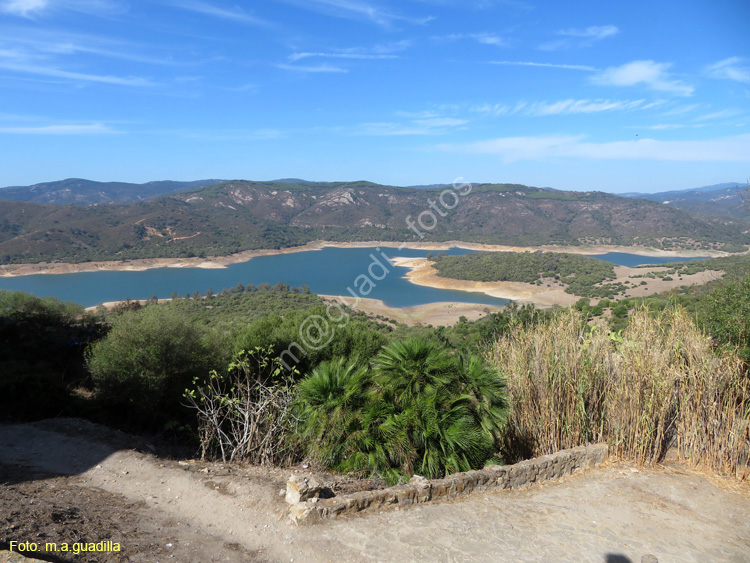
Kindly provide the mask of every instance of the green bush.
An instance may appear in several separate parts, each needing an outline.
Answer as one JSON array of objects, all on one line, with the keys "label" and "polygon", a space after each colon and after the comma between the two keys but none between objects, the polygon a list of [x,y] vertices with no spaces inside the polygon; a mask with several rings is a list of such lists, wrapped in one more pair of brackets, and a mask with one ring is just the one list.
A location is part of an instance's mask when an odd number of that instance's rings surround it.
[{"label": "green bush", "polygon": [[297,410],[300,421],[300,438],[307,446],[307,454],[313,460],[335,470],[381,477],[392,483],[414,473],[433,479],[451,473],[480,468],[497,452],[499,431],[505,420],[507,405],[504,381],[476,355],[456,355],[434,341],[407,340],[390,343],[377,355],[371,369],[341,360],[322,364],[299,384]]},{"label": "green bush", "polygon": [[715,289],[709,292],[698,302],[698,318],[717,344],[738,349],[740,356],[746,363],[750,363],[750,274],[740,279],[728,280]]},{"label": "green bush", "polygon": [[92,375],[97,396],[116,418],[141,428],[151,428],[180,416],[183,409],[180,404],[184,390],[196,378],[205,378],[211,369],[217,367],[223,359],[220,347],[212,346],[211,333],[191,322],[190,318],[173,308],[151,306],[137,311],[128,311],[115,318],[108,335],[91,346],[87,353],[87,364]]},{"label": "green bush", "polygon": [[86,344],[100,335],[100,330],[78,305],[62,302],[54,298],[40,298],[20,291],[0,291],[0,419],[27,421],[63,415],[68,416],[80,416],[82,399],[74,393],[75,389],[87,383],[87,373],[84,366],[83,355]]},{"label": "green bush", "polygon": [[329,317],[338,318],[338,311],[328,314],[325,306],[316,306],[303,311],[288,312],[283,316],[275,314],[257,319],[238,332],[235,338],[234,348],[235,352],[271,346],[276,354],[283,354],[294,342],[301,347],[291,349],[299,360],[299,364],[295,366],[301,373],[305,373],[323,362],[336,358],[361,358],[364,362],[375,356],[387,340],[386,335],[372,321],[349,318],[338,323],[329,321]]}]

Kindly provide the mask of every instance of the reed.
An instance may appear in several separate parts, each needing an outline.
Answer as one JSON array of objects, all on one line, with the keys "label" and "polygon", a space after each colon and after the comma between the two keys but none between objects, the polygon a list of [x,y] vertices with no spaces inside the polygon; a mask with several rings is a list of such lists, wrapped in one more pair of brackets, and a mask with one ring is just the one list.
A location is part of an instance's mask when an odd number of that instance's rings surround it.
[{"label": "reed", "polygon": [[645,309],[634,312],[627,330],[617,334],[589,328],[580,312],[570,311],[534,327],[517,327],[497,341],[489,352],[489,360],[506,379],[512,413],[503,435],[503,454],[508,462],[593,442],[608,442],[612,456],[637,462],[642,465],[661,461],[670,447],[691,464],[742,478],[750,473],[750,381],[737,355],[732,353],[715,354],[709,339],[700,331],[688,313],[680,308],[670,308],[655,314]]}]

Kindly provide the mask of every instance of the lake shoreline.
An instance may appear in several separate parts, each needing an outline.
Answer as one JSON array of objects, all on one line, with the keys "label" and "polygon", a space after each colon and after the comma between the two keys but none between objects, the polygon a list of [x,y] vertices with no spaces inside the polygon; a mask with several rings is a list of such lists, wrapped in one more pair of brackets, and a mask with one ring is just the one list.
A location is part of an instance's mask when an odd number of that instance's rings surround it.
[{"label": "lake shoreline", "polygon": [[[565,292],[566,286],[555,279],[544,279],[542,286],[531,283],[509,281],[483,282],[441,277],[431,262],[424,258],[395,258],[394,263],[409,270],[405,277],[410,282],[417,285],[439,289],[475,292],[480,292],[492,297],[506,299],[523,304],[531,304],[539,308],[562,307],[572,306],[579,300],[580,296]],[[659,272],[667,269],[661,265],[639,268],[615,265],[615,277],[612,283],[628,283],[637,278],[640,285],[627,289],[623,298],[642,297],[678,288],[683,285],[702,285],[721,278],[725,272],[718,270],[709,270],[690,275],[684,274],[668,282],[659,278],[649,278],[635,277],[654,272]],[[595,303],[600,299],[592,298],[590,302]]]},{"label": "lake shoreline", "polygon": [[0,266],[0,277],[6,278],[42,274],[59,274],[104,271],[143,271],[156,268],[191,268],[222,269],[230,265],[249,261],[257,257],[296,253],[321,250],[327,247],[342,248],[358,248],[379,247],[385,249],[413,249],[439,252],[454,247],[478,251],[503,251],[510,252],[539,251],[564,252],[578,254],[605,254],[609,252],[622,252],[654,257],[671,257],[680,258],[725,256],[729,253],[718,251],[694,251],[690,250],[670,251],[638,246],[608,246],[602,245],[578,247],[549,245],[522,247],[524,246],[489,245],[459,241],[449,241],[436,243],[377,241],[353,242],[314,241],[300,246],[277,249],[263,249],[243,251],[232,255],[206,258],[157,258],[76,263],[62,263],[10,264]]}]

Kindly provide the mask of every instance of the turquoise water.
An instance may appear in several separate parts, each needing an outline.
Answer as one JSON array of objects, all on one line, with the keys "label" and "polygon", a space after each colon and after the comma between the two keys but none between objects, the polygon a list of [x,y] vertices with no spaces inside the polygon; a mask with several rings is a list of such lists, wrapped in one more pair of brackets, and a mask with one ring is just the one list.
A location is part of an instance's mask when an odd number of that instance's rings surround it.
[{"label": "turquoise water", "polygon": [[[425,257],[430,251],[389,248],[336,248],[328,247],[321,250],[260,257],[222,269],[182,268],[160,268],[141,271],[107,271],[23,276],[14,278],[0,278],[0,289],[21,290],[41,296],[53,296],[63,300],[72,301],[88,307],[104,302],[130,299],[147,299],[154,295],[160,298],[170,298],[175,291],[183,295],[197,290],[203,293],[210,288],[217,294],[224,288],[235,287],[238,283],[259,285],[265,282],[273,285],[279,282],[298,287],[306,284],[313,293],[339,295],[353,300],[349,288],[358,296],[383,300],[389,306],[402,307],[437,302],[462,302],[504,306],[509,301],[479,293],[437,289],[414,285],[403,278],[409,269],[391,265],[382,253],[389,257]],[[465,254],[472,251],[452,247],[446,254]],[[368,283],[361,275],[367,276],[373,284]],[[381,266],[376,265],[373,257],[377,258]]]},{"label": "turquoise water", "polygon": [[[429,251],[422,250],[387,248],[338,248],[328,247],[321,250],[260,257],[222,269],[180,268],[160,268],[141,271],[110,271],[36,275],[0,279],[0,289],[25,291],[40,296],[52,296],[89,307],[104,302],[130,299],[169,298],[175,292],[184,295],[197,290],[204,294],[210,287],[216,294],[224,288],[235,287],[238,283],[258,285],[265,282],[273,285],[279,282],[298,287],[306,284],[313,293],[337,295],[353,298],[351,294],[378,299],[393,307],[403,307],[438,302],[459,302],[498,305],[506,304],[507,300],[476,293],[432,288],[414,285],[403,278],[409,269],[391,265],[385,257],[425,257]],[[622,252],[594,256],[618,264],[630,266],[645,264],[665,263],[676,259],[651,258]],[[452,248],[446,254],[457,255],[473,252],[466,249]],[[372,283],[361,277],[366,276]]]}]

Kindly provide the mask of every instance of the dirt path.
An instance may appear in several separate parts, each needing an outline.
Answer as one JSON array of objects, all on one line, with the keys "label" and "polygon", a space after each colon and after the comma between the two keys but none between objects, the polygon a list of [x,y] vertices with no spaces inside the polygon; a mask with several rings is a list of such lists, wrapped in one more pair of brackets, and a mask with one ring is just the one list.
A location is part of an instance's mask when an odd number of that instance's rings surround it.
[{"label": "dirt path", "polygon": [[93,425],[81,422],[78,433],[70,424],[0,425],[0,542],[18,541],[61,542],[113,540],[122,544],[124,552],[91,559],[56,557],[55,561],[514,561],[560,561],[639,562],[644,554],[655,554],[660,562],[721,561],[750,561],[750,498],[747,485],[719,486],[700,475],[675,468],[643,471],[612,464],[559,482],[520,491],[477,494],[462,500],[426,505],[308,527],[293,527],[285,517],[286,507],[278,493],[288,472],[171,461],[91,439]]}]

